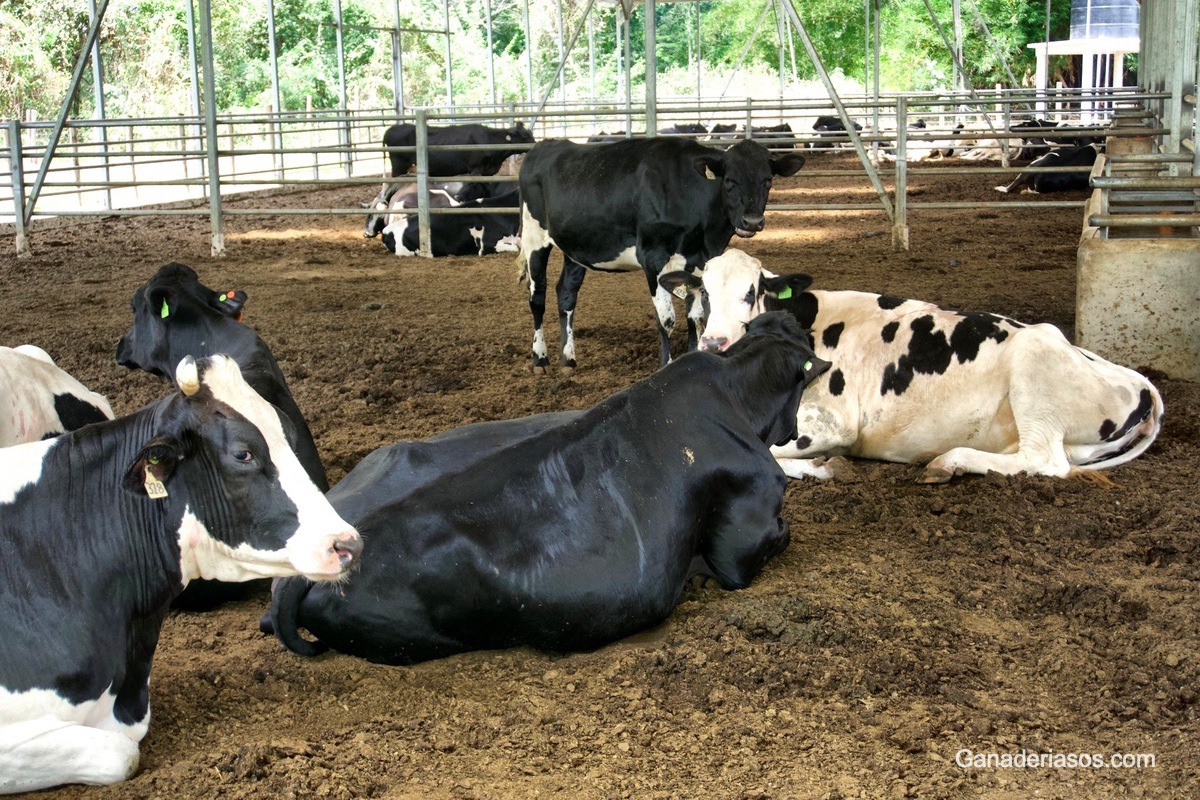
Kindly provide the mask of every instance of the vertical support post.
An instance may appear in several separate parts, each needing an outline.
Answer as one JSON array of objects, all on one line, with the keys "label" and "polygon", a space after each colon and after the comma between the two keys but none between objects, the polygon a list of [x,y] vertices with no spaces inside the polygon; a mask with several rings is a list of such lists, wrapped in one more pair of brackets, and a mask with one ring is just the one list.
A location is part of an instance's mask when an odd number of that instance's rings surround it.
[{"label": "vertical support post", "polygon": [[702,20],[701,9],[701,4],[697,1],[695,4],[696,18],[696,43],[695,47],[696,69],[696,74],[697,122],[700,122],[700,112],[699,107],[702,97],[702,47],[701,24]]},{"label": "vertical support post", "polygon": [[595,73],[595,33],[593,15],[589,14],[586,20],[588,37],[589,82],[589,99],[593,109],[597,98],[596,94]]},{"label": "vertical support post", "polygon": [[908,118],[907,98],[902,95],[897,97],[896,114],[896,157],[894,173],[894,205],[892,235],[892,246],[895,251],[906,251],[910,249],[909,236],[909,228],[907,224],[907,138]]},{"label": "vertical support post", "polygon": [[[189,57],[191,115],[198,119],[201,115],[199,69],[197,57],[197,45],[195,38],[196,24],[194,6],[194,0],[185,0],[186,9]],[[203,126],[198,123],[195,129],[195,136],[197,140],[197,148],[199,151],[199,141],[203,134]],[[206,161],[201,157],[200,161],[200,174],[203,178],[206,173]]]},{"label": "vertical support post", "polygon": [[454,108],[452,66],[452,51],[450,31],[450,7],[449,0],[443,0],[445,36],[446,80],[446,85],[447,107],[451,112]]},{"label": "vertical support post", "polygon": [[657,95],[656,76],[657,70],[655,0],[644,0],[645,56],[645,103],[646,129],[647,135],[653,135],[657,130]]},{"label": "vertical support post", "polygon": [[[873,103],[874,107],[873,118],[874,132],[878,135],[880,126],[879,121],[880,71],[881,19],[881,10],[882,0],[873,0],[874,8],[872,38],[873,46]],[[873,160],[878,164],[878,141],[873,146]]]},{"label": "vertical support post", "polygon": [[339,86],[339,103],[340,119],[338,124],[339,142],[343,152],[342,155],[346,177],[353,176],[353,160],[350,146],[351,142],[344,49],[342,6],[341,0],[334,0],[334,16]]},{"label": "vertical support post", "polygon": [[401,16],[399,0],[395,0],[394,4],[395,24],[395,29],[393,33],[393,74],[394,108],[398,117],[404,114],[404,97],[402,25],[403,21]]},{"label": "vertical support post", "polygon": [[203,51],[202,62],[204,77],[204,98],[205,140],[207,153],[209,197],[211,228],[211,256],[216,257],[225,256],[225,249],[221,198],[217,133],[215,90],[214,49],[212,33],[211,0],[199,0],[200,18]]},{"label": "vertical support post", "polygon": [[26,221],[23,212],[25,202],[24,185],[23,158],[20,125],[20,120],[12,119],[6,122],[9,148],[9,155],[15,228],[15,244],[18,257],[31,257],[32,253],[29,247],[26,234]]},{"label": "vertical support post", "polygon": [[784,16],[782,8],[782,0],[776,0],[775,13],[778,47],[778,85],[780,120],[782,122],[783,105],[785,90],[785,75],[786,65]]},{"label": "vertical support post", "polygon": [[523,20],[525,40],[525,58],[527,77],[527,102],[531,104],[534,102],[535,92],[532,63],[532,55],[534,47],[534,43],[531,34],[530,9],[529,0],[524,0],[523,13]]},{"label": "vertical support post", "polygon": [[[102,121],[106,120],[106,108],[104,86],[104,74],[98,38],[92,49],[93,90],[95,113],[96,117]],[[103,168],[105,179],[105,208],[110,211],[112,207],[112,196],[111,183],[111,177],[108,146],[108,126],[101,124],[97,130],[97,134],[103,156]],[[89,22],[94,23],[97,9],[95,0],[89,0]]]},{"label": "vertical support post", "polygon": [[492,0],[486,0],[485,8],[486,16],[489,82],[491,102],[494,107],[497,103],[497,93],[494,58]]},{"label": "vertical support post", "polygon": [[956,91],[962,91],[967,83],[962,67],[963,61],[963,34],[961,8],[961,0],[952,0],[953,51],[954,87]]},{"label": "vertical support post", "polygon": [[619,104],[621,96],[622,82],[624,74],[623,67],[623,58],[622,9],[621,3],[617,2],[614,6],[615,36],[616,90],[616,96],[613,101]]},{"label": "vertical support post", "polygon": [[625,89],[625,128],[627,137],[631,137],[633,133],[632,128],[632,99],[631,56],[631,14],[632,4],[625,12],[624,39],[624,67]]},{"label": "vertical support post", "polygon": [[[556,4],[557,10],[557,28],[556,33],[557,37],[558,59],[559,64],[558,71],[562,77],[559,83],[561,101],[565,109],[567,97],[565,68],[564,31],[563,5],[561,0],[557,0]],[[566,125],[566,117],[562,117],[564,138],[567,132]]]},{"label": "vertical support post", "polygon": [[429,201],[429,167],[427,109],[419,108],[415,113],[416,178],[418,207],[419,256],[432,259],[432,250]]},{"label": "vertical support post", "polygon": [[280,117],[283,111],[279,78],[277,51],[277,41],[274,14],[274,0],[266,0],[269,53],[275,116],[272,125],[273,132],[272,141],[272,147],[280,151],[272,155],[278,169],[278,177],[282,182],[284,175],[282,127]]}]

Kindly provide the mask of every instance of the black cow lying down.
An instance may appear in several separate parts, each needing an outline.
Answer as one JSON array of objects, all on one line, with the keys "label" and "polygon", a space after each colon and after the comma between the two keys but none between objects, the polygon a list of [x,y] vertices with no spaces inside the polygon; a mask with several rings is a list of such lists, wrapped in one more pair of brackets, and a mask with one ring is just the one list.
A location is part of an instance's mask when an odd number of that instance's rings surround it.
[{"label": "black cow lying down", "polygon": [[1013,193],[1019,191],[1026,193],[1054,193],[1089,189],[1090,172],[1099,152],[1104,148],[1100,145],[1089,144],[1078,147],[1054,149],[1033,161],[1029,166],[1033,168],[1049,167],[1081,167],[1079,171],[1038,173],[1023,171],[1008,185],[995,187],[996,191],[1004,193]]},{"label": "black cow lying down", "polygon": [[[724,589],[744,588],[788,542],[788,526],[780,516],[785,480],[767,446],[794,438],[795,412],[806,384],[830,365],[816,358],[796,321],[784,315],[763,315],[750,324],[748,334],[722,356],[693,352],[579,416],[519,440],[432,481],[399,500],[368,512],[357,522],[367,551],[362,568],[336,591],[290,579],[278,584],[271,608],[276,633],[290,650],[312,656],[328,647],[386,664],[410,663],[469,650],[525,645],[552,651],[591,649],[658,623],[671,612],[691,574],[711,574]],[[301,625],[320,640],[311,644],[297,633]]]},{"label": "black cow lying down", "polygon": [[[480,210],[472,213],[452,214],[434,214],[430,216],[431,254],[435,257],[462,255],[487,255],[502,252],[518,252],[520,220],[516,214],[488,211],[484,209],[507,208],[516,209],[519,204],[519,193],[514,183],[491,184],[504,190],[466,202],[454,202],[445,207],[453,206]],[[388,251],[398,256],[412,256],[418,254],[420,247],[419,220],[417,214],[403,213],[397,210],[388,214],[381,232],[381,241]],[[414,206],[397,205],[394,197],[392,208],[410,208]]]}]

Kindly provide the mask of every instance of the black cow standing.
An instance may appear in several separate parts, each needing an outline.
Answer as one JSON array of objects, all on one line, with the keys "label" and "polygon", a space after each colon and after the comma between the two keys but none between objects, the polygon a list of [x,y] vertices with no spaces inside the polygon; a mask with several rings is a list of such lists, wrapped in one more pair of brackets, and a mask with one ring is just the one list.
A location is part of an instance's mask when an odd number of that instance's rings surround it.
[{"label": "black cow standing", "polygon": [[[525,151],[523,145],[534,143],[533,133],[520,122],[508,129],[496,129],[477,124],[428,127],[428,144],[432,147],[460,145],[494,145],[490,150],[454,150],[430,149],[429,154],[429,175],[437,177],[447,177],[461,175],[495,175],[509,156]],[[371,238],[378,233],[373,220],[377,212],[385,210],[402,184],[385,182],[380,192],[371,203],[372,212],[363,231],[366,238]],[[409,123],[401,123],[388,128],[383,137],[383,147],[416,147],[416,127]],[[416,152],[389,152],[392,178],[404,175],[416,162]]]},{"label": "black cow standing", "polygon": [[[516,442],[477,459],[465,454],[465,462],[386,506],[369,510],[357,521],[365,551],[361,569],[335,590],[291,579],[279,583],[271,606],[276,634],[291,650],[312,655],[327,647],[382,663],[410,663],[469,650],[525,645],[552,652],[591,649],[659,623],[672,611],[690,575],[709,574],[725,589],[744,588],[788,542],[788,525],[780,516],[786,480],[767,447],[794,438],[796,409],[806,384],[830,365],[813,356],[807,337],[787,314],[761,316],[724,357],[695,352],[578,416],[534,434],[519,425],[512,432]],[[315,645],[298,636],[301,625],[321,641]]]},{"label": "black cow standing", "polygon": [[[654,300],[661,345],[661,365],[670,362],[670,336],[675,320],[671,295],[658,285],[659,273],[685,268],[689,273],[723,251],[734,234],[748,239],[764,227],[764,211],[774,175],[791,176],[803,166],[804,157],[796,153],[773,157],[761,144],[744,140],[723,151],[682,138],[653,138],[600,145],[580,145],[564,140],[545,141],[529,151],[519,177],[522,209],[520,275],[528,278],[534,328],[533,369],[541,372],[549,365],[543,331],[547,266],[551,247],[558,246],[564,253],[564,266],[557,285],[558,310],[562,334],[561,365],[567,370],[575,368],[573,321],[578,292],[587,269],[616,272],[643,270]],[[696,323],[703,313],[695,293],[688,295],[688,348],[696,348]]]},{"label": "black cow standing", "polygon": [[[309,428],[268,345],[250,328],[239,321],[246,298],[245,291],[216,292],[200,283],[197,273],[186,265],[172,262],[162,266],[148,282],[136,289],[130,305],[134,316],[133,326],[117,343],[116,363],[131,369],[138,369],[169,379],[174,364],[187,355],[197,358],[220,354],[229,355],[236,361],[246,381],[266,400],[278,408],[290,422],[291,445],[309,478],[322,493],[328,490],[328,481]],[[176,601],[176,606],[200,611],[260,589],[261,583],[228,584],[201,580],[193,582]]]}]

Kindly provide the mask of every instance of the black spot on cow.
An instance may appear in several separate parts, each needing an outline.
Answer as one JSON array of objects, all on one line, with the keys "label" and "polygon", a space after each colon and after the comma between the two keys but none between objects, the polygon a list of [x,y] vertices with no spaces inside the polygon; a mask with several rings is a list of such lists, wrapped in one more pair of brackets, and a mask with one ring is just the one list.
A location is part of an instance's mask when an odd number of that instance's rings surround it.
[{"label": "black spot on cow", "polygon": [[836,396],[840,396],[843,392],[845,388],[845,378],[843,373],[840,369],[836,369],[831,373],[829,383],[829,390],[831,395]]},{"label": "black spot on cow", "polygon": [[882,340],[886,343],[890,343],[894,341],[897,332],[899,327],[899,321],[893,321],[888,323],[882,328],[881,333]]},{"label": "black spot on cow", "polygon": [[812,441],[810,437],[806,436],[800,436],[796,441],[796,446],[801,450],[807,449],[811,445]]},{"label": "black spot on cow", "polygon": [[822,342],[825,347],[831,349],[837,348],[840,338],[845,326],[845,322],[838,322],[826,328],[822,335]]},{"label": "black spot on cow", "polygon": [[65,430],[73,431],[88,424],[107,421],[108,419],[100,409],[81,399],[71,394],[57,394],[54,398],[55,411]]},{"label": "black spot on cow", "polygon": [[878,306],[882,309],[887,310],[895,309],[907,300],[887,295],[880,295],[877,299]]},{"label": "black spot on cow", "polygon": [[960,364],[972,361],[977,357],[982,343],[988,339],[992,339],[998,344],[1008,338],[1008,333],[998,325],[1004,319],[989,313],[965,313],[951,335],[949,344]]},{"label": "black spot on cow", "polygon": [[1113,420],[1105,418],[1099,430],[1099,434],[1100,438],[1106,441],[1110,441],[1110,437],[1116,429],[1116,424]]},{"label": "black spot on cow", "polygon": [[816,297],[811,292],[798,292],[785,299],[780,299],[770,294],[765,294],[763,306],[765,311],[784,311],[792,314],[804,329],[811,330],[819,310],[819,304]]},{"label": "black spot on cow", "polygon": [[1104,436],[1104,428],[1111,422],[1107,419],[1101,429],[1101,434],[1106,441],[1116,441],[1122,438],[1132,429],[1146,420],[1150,415],[1153,405],[1151,394],[1148,389],[1143,389],[1140,394],[1138,405],[1129,415],[1121,427]]}]

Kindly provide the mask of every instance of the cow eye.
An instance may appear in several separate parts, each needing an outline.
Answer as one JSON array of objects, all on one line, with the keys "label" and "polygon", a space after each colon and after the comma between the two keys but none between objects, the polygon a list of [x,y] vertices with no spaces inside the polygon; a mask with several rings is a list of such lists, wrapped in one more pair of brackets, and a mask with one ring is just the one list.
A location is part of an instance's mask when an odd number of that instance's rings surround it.
[{"label": "cow eye", "polygon": [[247,450],[238,450],[233,455],[234,459],[240,463],[248,464],[253,463],[255,459],[253,454]]}]

